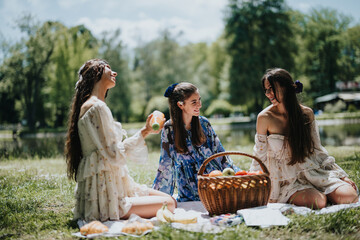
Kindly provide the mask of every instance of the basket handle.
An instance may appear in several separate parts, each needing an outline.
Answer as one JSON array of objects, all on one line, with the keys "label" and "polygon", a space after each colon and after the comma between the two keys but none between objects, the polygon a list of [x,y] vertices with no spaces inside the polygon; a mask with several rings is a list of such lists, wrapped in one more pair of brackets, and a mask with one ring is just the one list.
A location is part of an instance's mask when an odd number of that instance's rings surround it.
[{"label": "basket handle", "polygon": [[264,173],[268,174],[269,176],[269,172],[267,168],[262,162],[260,159],[255,156],[248,154],[240,152],[234,152],[236,151],[230,152],[230,151],[228,152],[223,152],[217,153],[211,156],[204,161],[200,168],[198,172],[198,175],[203,175],[206,165],[212,160],[219,157],[227,155],[240,155],[248,157],[253,159],[257,161],[260,165]]}]

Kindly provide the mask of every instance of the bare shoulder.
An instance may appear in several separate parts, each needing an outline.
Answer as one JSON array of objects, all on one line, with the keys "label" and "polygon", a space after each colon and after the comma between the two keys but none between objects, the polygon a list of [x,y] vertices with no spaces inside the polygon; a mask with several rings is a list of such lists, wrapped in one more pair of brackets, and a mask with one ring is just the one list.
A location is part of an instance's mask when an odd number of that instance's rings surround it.
[{"label": "bare shoulder", "polygon": [[270,124],[272,120],[273,116],[272,112],[268,109],[270,108],[266,108],[260,112],[257,117],[257,121],[256,125],[257,133],[260,134],[266,134],[268,130]]},{"label": "bare shoulder", "polygon": [[257,119],[257,121],[266,121],[272,118],[273,116],[273,114],[270,108],[271,107],[268,107],[264,109],[258,114]]},{"label": "bare shoulder", "polygon": [[305,115],[308,116],[310,122],[311,122],[315,119],[314,114],[312,109],[306,106],[302,105],[301,106],[301,107]]}]

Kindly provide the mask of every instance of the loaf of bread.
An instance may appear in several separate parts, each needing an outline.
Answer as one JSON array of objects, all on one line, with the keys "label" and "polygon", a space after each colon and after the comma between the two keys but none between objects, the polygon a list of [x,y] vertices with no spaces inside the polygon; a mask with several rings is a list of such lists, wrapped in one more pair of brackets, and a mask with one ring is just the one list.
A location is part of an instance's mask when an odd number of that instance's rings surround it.
[{"label": "loaf of bread", "polygon": [[122,232],[130,234],[134,234],[139,235],[143,233],[148,230],[152,229],[153,228],[153,224],[152,223],[147,221],[148,222],[140,222],[136,221],[134,222],[128,223],[122,228]]},{"label": "loaf of bread", "polygon": [[89,223],[80,228],[80,233],[85,236],[91,234],[97,234],[101,233],[106,232],[109,230],[107,226],[98,221],[93,221]]}]

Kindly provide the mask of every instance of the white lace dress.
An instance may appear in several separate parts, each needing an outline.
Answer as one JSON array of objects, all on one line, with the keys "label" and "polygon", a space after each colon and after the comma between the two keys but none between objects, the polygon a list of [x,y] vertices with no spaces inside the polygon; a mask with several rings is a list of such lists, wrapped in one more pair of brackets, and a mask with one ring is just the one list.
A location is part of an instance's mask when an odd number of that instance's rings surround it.
[{"label": "white lace dress", "polygon": [[123,139],[126,135],[126,131],[122,129],[121,123],[114,121],[110,110],[105,103],[96,98],[96,103],[79,119],[78,125],[83,157],[80,162],[77,174],[77,184],[75,192],[76,204],[74,210],[74,219],[82,219],[89,221],[97,219],[102,221],[111,220],[118,220],[128,212],[131,207],[128,197],[148,195],[148,187],[136,183],[129,175],[128,169],[126,165],[126,161],[136,161],[140,163],[146,161],[148,157],[147,147],[140,131],[130,138]]},{"label": "white lace dress", "polygon": [[[270,202],[286,203],[293,194],[298,191],[310,188],[314,188],[325,194],[329,194],[342,185],[349,184],[339,179],[348,175],[335,162],[334,157],[328,155],[327,151],[321,144],[316,121],[311,122],[312,135],[315,149],[313,154],[303,163],[298,163],[292,166],[287,164],[290,160],[289,149],[286,139],[283,135],[274,134],[266,135],[256,134],[255,138],[254,155],[258,157],[263,162],[270,172],[271,185]],[[260,164],[253,160],[250,170],[261,170]]]}]

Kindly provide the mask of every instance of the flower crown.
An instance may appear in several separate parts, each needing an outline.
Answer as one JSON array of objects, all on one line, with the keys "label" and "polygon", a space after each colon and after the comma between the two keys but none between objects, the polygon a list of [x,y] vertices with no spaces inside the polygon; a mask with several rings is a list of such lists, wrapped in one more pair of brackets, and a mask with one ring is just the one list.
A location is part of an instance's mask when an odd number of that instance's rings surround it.
[{"label": "flower crown", "polygon": [[294,87],[295,89],[296,94],[297,93],[301,93],[303,90],[303,84],[298,80],[296,80],[295,83]]},{"label": "flower crown", "polygon": [[164,94],[164,96],[168,98],[169,97],[171,96],[173,92],[175,87],[177,87],[175,86],[179,84],[177,83],[173,83],[175,84],[170,85],[166,90]]}]

